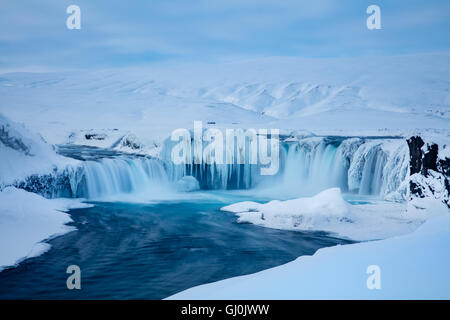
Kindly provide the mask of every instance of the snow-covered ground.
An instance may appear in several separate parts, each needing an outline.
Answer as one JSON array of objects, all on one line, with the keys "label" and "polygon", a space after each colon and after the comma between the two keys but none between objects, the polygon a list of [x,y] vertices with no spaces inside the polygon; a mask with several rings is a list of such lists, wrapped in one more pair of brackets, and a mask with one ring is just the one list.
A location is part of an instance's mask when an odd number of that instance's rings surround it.
[{"label": "snow-covered ground", "polygon": [[14,266],[27,258],[38,256],[50,249],[50,245],[44,241],[56,236],[72,231],[75,228],[65,225],[72,221],[69,215],[65,213],[70,209],[85,207],[90,205],[84,204],[78,200],[66,199],[46,199],[36,194],[12,187],[8,187],[0,192],[0,271],[7,267]]},{"label": "snow-covered ground", "polygon": [[148,154],[158,153],[162,143],[176,128],[192,128],[195,119],[219,128],[278,128],[285,132],[302,129],[311,130],[318,134],[357,135],[401,135],[408,136],[409,132],[421,132],[430,131],[440,136],[444,133],[448,139],[449,112],[447,106],[450,101],[448,86],[450,79],[450,53],[335,59],[267,58],[212,65],[169,65],[135,69],[46,73],[10,73],[0,75],[0,112],[14,121],[25,123],[30,129],[43,135],[49,143],[73,143],[103,146],[111,146],[125,136],[132,134],[131,140],[146,146]]},{"label": "snow-covered ground", "polygon": [[[233,278],[192,288],[172,296],[167,299],[333,299],[449,299],[450,267],[450,213],[440,202],[432,202],[440,208],[441,214],[430,219],[412,233],[379,241],[374,241],[320,249],[312,256],[302,256],[289,263],[253,274]],[[369,266],[376,266],[380,289],[370,289],[367,283],[372,281],[375,275]],[[415,208],[413,210],[420,210],[424,215],[424,210]]]},{"label": "snow-covered ground", "polygon": [[23,181],[31,175],[45,175],[76,167],[79,162],[73,159],[63,157],[57,154],[52,146],[48,144],[37,134],[29,131],[25,126],[13,122],[0,114],[0,271],[7,267],[16,265],[25,259],[37,256],[49,250],[50,245],[42,241],[68,232],[74,229],[66,224],[72,221],[66,212],[70,209],[88,206],[75,199],[47,199],[37,194],[13,187],[14,184]]},{"label": "snow-covered ground", "polygon": [[306,197],[283,201],[274,200],[264,204],[249,201],[236,203],[222,208],[221,210],[234,213],[239,217],[237,222],[250,223],[266,227],[289,230],[308,231],[319,230],[337,234],[338,236],[358,240],[366,240],[383,239],[396,235],[405,234],[413,231],[428,218],[429,213],[425,212],[407,211],[406,203],[400,203],[376,201],[368,204],[358,205],[352,205],[344,200],[338,188],[332,188],[321,192],[313,197]]},{"label": "snow-covered ground", "polygon": [[4,117],[0,112],[0,191],[2,187],[24,179],[33,174],[47,174],[53,172],[53,170],[60,170],[77,164],[76,160],[71,159],[60,156],[56,153],[52,146],[48,144],[37,134],[29,131],[24,125],[16,123]]}]

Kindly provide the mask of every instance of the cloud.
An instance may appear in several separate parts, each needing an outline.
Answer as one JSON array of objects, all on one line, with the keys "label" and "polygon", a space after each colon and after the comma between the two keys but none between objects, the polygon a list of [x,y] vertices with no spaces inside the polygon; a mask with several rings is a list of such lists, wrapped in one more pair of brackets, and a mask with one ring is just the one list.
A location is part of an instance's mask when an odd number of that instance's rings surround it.
[{"label": "cloud", "polygon": [[307,56],[338,56],[373,54],[385,54],[432,50],[450,50],[449,31],[450,23],[446,16],[450,6],[437,0],[377,1],[381,8],[383,30],[371,32],[365,28],[366,7],[373,2],[357,0],[344,0],[340,1],[322,0],[309,1],[303,0],[155,0],[149,1],[97,0],[76,0],[81,9],[82,30],[67,30],[65,24],[67,7],[74,0],[43,0],[20,2],[13,0],[3,0],[0,14],[0,68],[24,68],[32,65],[52,68],[71,67],[89,68],[93,67],[138,65],[164,60],[221,60],[233,57],[256,57],[278,55]]}]

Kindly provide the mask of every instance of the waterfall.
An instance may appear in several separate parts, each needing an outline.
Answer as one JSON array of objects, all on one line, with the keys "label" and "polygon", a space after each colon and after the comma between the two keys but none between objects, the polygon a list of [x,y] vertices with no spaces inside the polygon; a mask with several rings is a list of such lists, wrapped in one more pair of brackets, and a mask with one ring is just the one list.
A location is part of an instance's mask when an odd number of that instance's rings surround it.
[{"label": "waterfall", "polygon": [[[181,176],[192,176],[197,179],[201,188],[205,190],[216,189],[249,189],[256,185],[261,176],[259,174],[259,165],[250,163],[250,153],[249,142],[245,140],[245,147],[238,150],[237,145],[233,144],[228,150],[228,145],[224,146],[223,154],[232,159],[229,163],[209,163],[203,158],[201,163],[194,163],[194,151],[191,152],[190,163],[185,164],[173,165],[179,174],[178,179]],[[169,139],[165,140],[163,149],[161,155],[161,159],[167,163],[172,163],[171,156],[171,151],[175,144]],[[238,158],[244,159],[243,163],[239,163]]]},{"label": "waterfall", "polygon": [[188,176],[194,177],[189,180],[195,186],[197,179],[200,189],[270,189],[273,196],[284,195],[305,195],[314,194],[331,187],[339,187],[342,191],[364,195],[373,195],[396,200],[404,198],[406,193],[405,183],[409,169],[409,155],[406,142],[402,139],[349,138],[341,137],[310,137],[295,141],[283,142],[280,152],[280,170],[275,176],[260,176],[257,164],[196,164],[174,165],[167,157],[168,151],[163,152],[161,159],[140,156],[122,155],[84,160],[81,168],[74,170],[70,177],[70,187],[72,196],[97,200],[129,195],[140,196],[147,199],[157,196],[176,192],[182,178]]},{"label": "waterfall", "polygon": [[303,139],[297,142],[290,142],[286,149],[286,158],[281,178],[277,187],[293,190],[305,194],[313,194],[327,188],[338,187],[344,192],[350,192],[365,195],[374,195],[399,199],[405,194],[406,190],[402,190],[402,184],[407,179],[409,157],[406,142],[402,139],[345,138],[321,137]]},{"label": "waterfall", "polygon": [[345,165],[341,156],[337,145],[319,138],[307,140],[296,143],[288,143],[286,154],[280,185],[286,190],[297,190],[304,194],[318,192],[331,187],[339,187],[345,190],[346,188]]},{"label": "waterfall", "polygon": [[84,161],[82,169],[83,175],[82,179],[78,179],[76,195],[92,199],[102,199],[122,195],[141,195],[149,198],[153,195],[169,191],[170,187],[170,181],[175,179],[176,172],[174,172],[160,160],[143,157],[129,157],[122,156],[114,158],[105,158],[94,161]]},{"label": "waterfall", "polygon": [[246,164],[190,164],[183,166],[181,165],[177,166],[179,171],[183,171],[185,175],[192,176],[198,180],[201,189],[249,189],[254,185],[254,181],[258,176],[258,168],[256,165]]}]

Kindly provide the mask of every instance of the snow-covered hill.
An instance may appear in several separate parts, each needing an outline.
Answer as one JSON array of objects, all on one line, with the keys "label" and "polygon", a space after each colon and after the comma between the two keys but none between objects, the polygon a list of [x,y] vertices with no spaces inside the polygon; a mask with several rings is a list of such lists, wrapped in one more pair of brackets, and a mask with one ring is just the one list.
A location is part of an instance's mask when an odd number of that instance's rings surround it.
[{"label": "snow-covered hill", "polygon": [[23,125],[11,121],[1,114],[0,115],[0,189],[5,186],[21,181],[32,175],[40,175],[51,174],[55,171],[62,170],[77,163],[75,160],[63,157],[57,154],[51,145],[47,144],[45,140],[37,134],[31,132]]},{"label": "snow-covered hill", "polygon": [[[163,140],[176,128],[191,128],[194,120],[214,123],[216,127],[237,127],[278,128],[287,130],[302,129],[331,134],[375,134],[379,135],[400,134],[418,129],[423,131],[431,128],[435,131],[448,129],[450,121],[450,53],[411,55],[387,57],[331,59],[271,58],[213,65],[183,65],[157,66],[135,69],[49,73],[10,73],[0,75],[0,111],[13,120],[22,122],[35,131],[41,133],[50,143],[63,143],[78,137],[88,130],[107,135],[105,139],[111,143],[128,134],[132,134],[145,145],[158,148]],[[108,132],[113,136],[108,140]]]}]

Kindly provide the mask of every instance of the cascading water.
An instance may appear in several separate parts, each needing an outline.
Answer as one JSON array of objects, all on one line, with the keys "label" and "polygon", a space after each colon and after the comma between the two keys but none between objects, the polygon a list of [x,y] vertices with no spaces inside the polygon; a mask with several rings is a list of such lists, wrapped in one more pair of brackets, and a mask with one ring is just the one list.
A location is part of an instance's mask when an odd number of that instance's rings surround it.
[{"label": "cascading water", "polygon": [[281,180],[277,185],[287,191],[291,190],[305,194],[317,192],[330,187],[339,187],[346,191],[346,186],[345,165],[339,156],[338,147],[335,142],[332,143],[319,138],[309,140],[290,143],[286,146],[286,153]]},{"label": "cascading water", "polygon": [[179,165],[178,170],[183,172],[185,176],[192,176],[198,180],[201,189],[249,189],[254,185],[254,181],[258,175],[258,169],[257,165],[245,164],[189,164],[184,166]]},{"label": "cascading water", "polygon": [[400,198],[406,190],[399,190],[408,175],[408,152],[406,143],[400,139],[376,139],[315,137],[303,139],[299,141],[289,143],[286,149],[286,158],[278,187],[304,194],[313,194],[327,188],[338,187],[344,192],[350,192],[365,195],[378,195],[382,197]]},{"label": "cascading water", "polygon": [[339,187],[344,192],[381,196],[382,198],[401,199],[405,194],[404,182],[408,174],[408,149],[405,141],[401,139],[382,139],[327,137],[311,137],[295,141],[283,142],[280,152],[280,171],[274,176],[260,176],[258,165],[248,164],[197,164],[175,165],[163,155],[162,160],[153,158],[125,155],[109,155],[84,161],[81,170],[76,170],[70,180],[70,186],[73,196],[95,199],[106,199],[120,195],[137,195],[147,199],[163,194],[176,192],[181,178],[188,176],[195,177],[201,189],[271,189],[273,195],[310,195],[332,187]]},{"label": "cascading water", "polygon": [[386,162],[387,161],[385,153],[379,148],[372,148],[367,154],[366,162],[363,168],[362,176],[359,191],[360,194],[379,194],[381,189],[382,181],[383,169]]},{"label": "cascading water", "polygon": [[174,174],[162,161],[155,159],[143,157],[126,157],[122,156],[114,158],[106,158],[95,161],[85,161],[83,164],[83,176],[80,180],[81,187],[77,187],[77,195],[91,199],[101,199],[121,195],[141,195],[150,199],[153,195],[168,191],[170,182],[173,178]]},{"label": "cascading water", "polygon": [[[195,163],[193,156],[194,152],[192,149],[190,158],[186,164],[173,165],[171,160],[172,155],[171,153],[175,143],[168,139],[164,143],[164,147],[161,154],[161,158],[167,163],[171,163],[176,169],[175,170],[179,174],[177,178],[181,176],[191,176],[198,180],[201,189],[249,189],[256,185],[257,182],[260,178],[258,165],[250,163],[249,146],[249,142],[245,140],[245,145],[241,150],[234,143],[231,147],[225,144],[223,152],[231,159],[230,163],[208,163],[205,156],[201,155],[202,159],[201,163]],[[237,158],[245,160],[240,163]]]}]

